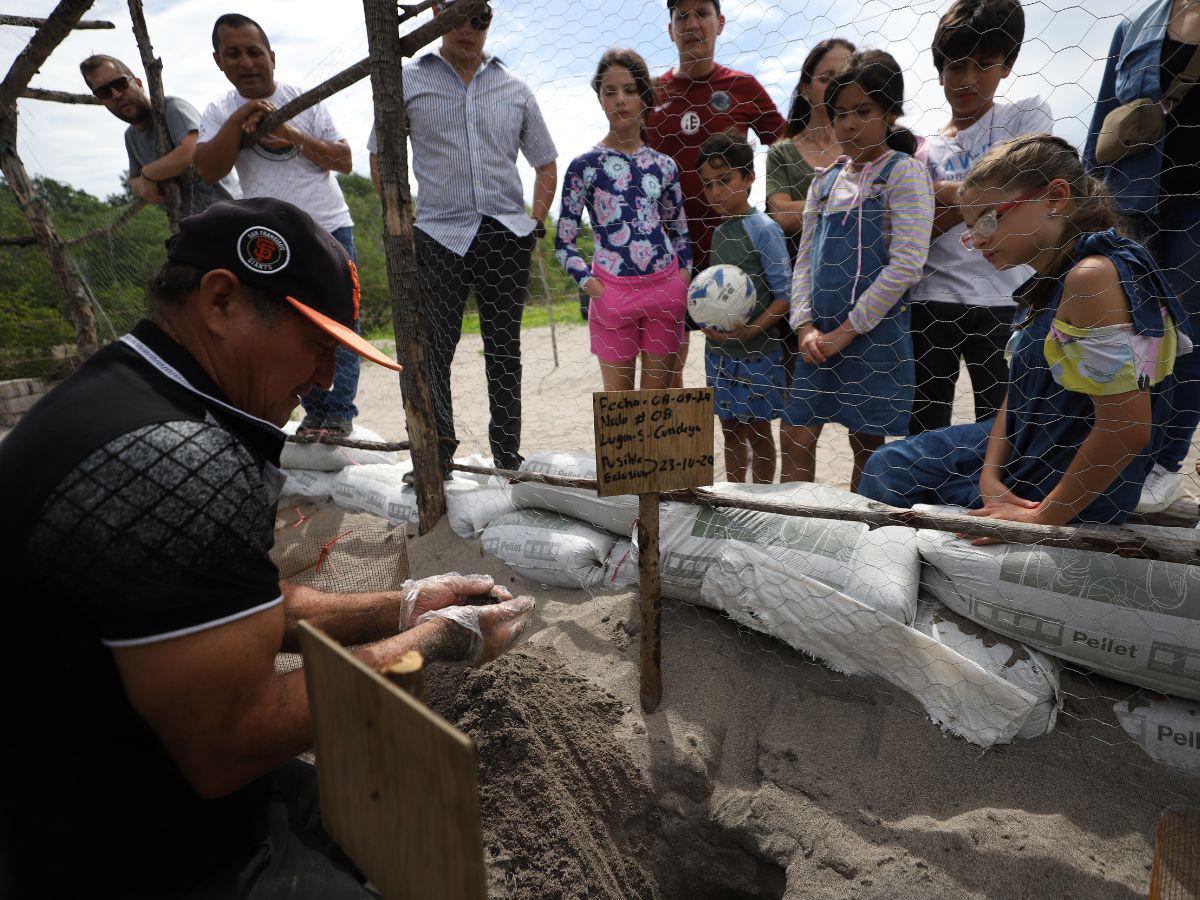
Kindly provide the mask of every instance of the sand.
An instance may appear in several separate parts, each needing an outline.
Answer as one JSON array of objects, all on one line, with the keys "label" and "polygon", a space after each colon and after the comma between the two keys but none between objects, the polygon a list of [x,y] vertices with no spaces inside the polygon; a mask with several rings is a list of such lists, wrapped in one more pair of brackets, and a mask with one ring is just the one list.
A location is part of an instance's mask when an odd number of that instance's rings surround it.
[{"label": "sand", "polygon": [[[1134,689],[1094,676],[1068,672],[1063,679],[1064,710],[1052,735],[987,751],[940,733],[911,698],[878,679],[840,676],[772,639],[742,629],[721,615],[669,600],[664,607],[664,700],[658,712],[646,716],[638,705],[636,594],[573,591],[528,584],[481,550],[479,541],[457,538],[445,524],[409,544],[414,574],[478,570],[540,601],[528,636],[509,655],[477,671],[438,665],[430,674],[431,704],[478,741],[491,897],[518,900],[566,898],[988,898],[1129,898],[1146,895],[1156,817],[1166,804],[1200,803],[1200,781],[1173,774],[1151,762],[1119,729],[1110,707]],[[582,327],[558,329],[559,368],[552,368],[548,329],[526,333],[524,450],[590,448],[590,392],[599,386]],[[466,338],[454,367],[462,452],[486,450],[486,413],[478,339]],[[360,422],[392,439],[405,433],[394,376],[364,366]],[[821,478],[844,485],[849,473],[844,434],[822,443]],[[689,362],[690,383],[702,381],[698,351]]]}]

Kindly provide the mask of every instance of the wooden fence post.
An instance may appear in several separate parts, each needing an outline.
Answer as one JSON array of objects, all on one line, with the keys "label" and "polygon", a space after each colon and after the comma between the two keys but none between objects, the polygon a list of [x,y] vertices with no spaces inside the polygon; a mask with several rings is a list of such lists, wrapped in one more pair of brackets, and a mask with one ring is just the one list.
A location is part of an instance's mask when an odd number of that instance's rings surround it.
[{"label": "wooden fence post", "polygon": [[[128,0],[132,26],[146,76],[151,105],[157,155],[161,158],[173,149],[165,115],[165,97],[161,78],[162,62],[160,58],[155,57],[149,36],[141,0]],[[172,178],[160,183],[165,199],[165,209],[172,233],[179,233],[179,221],[182,215],[181,178]]]},{"label": "wooden fence post", "polygon": [[433,413],[433,399],[428,376],[416,258],[407,151],[408,127],[403,94],[402,47],[399,34],[400,14],[395,0],[363,0],[370,59],[384,230],[383,240],[386,257],[397,355],[404,367],[400,380],[413,461],[421,534],[430,531],[446,511],[439,441]]},{"label": "wooden fence post", "polygon": [[92,0],[62,0],[45,20],[33,20],[12,23],[23,25],[36,25],[38,29],[27,46],[17,57],[0,86],[0,167],[54,275],[65,295],[68,314],[75,328],[77,349],[84,359],[98,349],[94,299],[76,270],[64,243],[54,227],[47,205],[37,192],[17,152],[18,120],[18,97],[28,86],[28,82],[58,45],[78,24],[81,17],[92,5]]}]

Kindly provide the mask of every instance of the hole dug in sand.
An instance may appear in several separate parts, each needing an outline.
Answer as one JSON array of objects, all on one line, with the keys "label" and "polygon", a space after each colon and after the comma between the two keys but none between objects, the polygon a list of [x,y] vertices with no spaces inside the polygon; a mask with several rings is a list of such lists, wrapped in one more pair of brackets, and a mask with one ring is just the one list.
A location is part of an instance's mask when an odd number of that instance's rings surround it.
[{"label": "hole dug in sand", "polygon": [[779,863],[753,851],[755,839],[714,822],[705,812],[709,791],[706,779],[683,764],[654,766],[654,788],[614,733],[624,725],[626,705],[565,668],[553,649],[524,647],[477,671],[435,665],[428,680],[430,706],[474,738],[479,754],[485,857],[489,873],[489,897],[495,900],[565,900],[572,898],[660,900],[778,900],[784,896],[786,877]]}]

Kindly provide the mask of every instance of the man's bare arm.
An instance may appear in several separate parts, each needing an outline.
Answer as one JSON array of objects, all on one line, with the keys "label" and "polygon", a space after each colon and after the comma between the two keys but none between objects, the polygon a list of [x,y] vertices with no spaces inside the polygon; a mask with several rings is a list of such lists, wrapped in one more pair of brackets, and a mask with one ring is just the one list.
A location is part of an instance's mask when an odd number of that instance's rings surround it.
[{"label": "man's bare arm", "polygon": [[[115,661],[132,704],[162,742],[169,756],[199,795],[212,798],[227,795],[311,747],[310,715],[303,672],[276,675],[273,662],[284,632],[284,609],[278,606],[217,627],[175,639],[113,650]],[[469,632],[453,623],[439,618],[358,651],[358,656],[373,667],[383,666],[415,648],[428,660],[463,658],[471,644]]]},{"label": "man's bare arm", "polygon": [[189,132],[177,147],[161,157],[147,164],[142,167],[142,175],[152,181],[158,182],[179,176],[191,167],[198,138],[198,132]]},{"label": "man's bare arm", "polygon": [[135,176],[129,179],[129,186],[132,193],[149,204],[165,204],[165,196],[159,186],[154,182],[140,176]]},{"label": "man's bare arm", "polygon": [[195,166],[202,179],[209,184],[216,184],[232,170],[241,147],[241,139],[244,124],[253,117],[260,117],[266,113],[269,104],[261,100],[252,100],[243,105],[230,116],[210,141],[200,142],[196,145],[193,160]]}]

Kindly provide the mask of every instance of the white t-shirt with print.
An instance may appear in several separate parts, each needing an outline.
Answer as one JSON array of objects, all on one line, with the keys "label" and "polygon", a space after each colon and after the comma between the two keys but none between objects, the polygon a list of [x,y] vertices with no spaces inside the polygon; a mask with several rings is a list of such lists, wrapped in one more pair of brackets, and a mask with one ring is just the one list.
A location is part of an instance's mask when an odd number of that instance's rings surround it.
[{"label": "white t-shirt with print", "polygon": [[[910,293],[911,302],[931,301],[957,303],[972,306],[1013,306],[1012,293],[1034,273],[1030,267],[1022,266],[1002,272],[995,269],[980,253],[963,245],[962,236],[966,230],[965,224],[960,223],[932,241],[922,280]],[[1054,122],[1049,105],[1039,96],[1011,104],[999,102],[979,121],[951,138],[938,134],[926,139],[917,155],[928,164],[933,181],[961,181],[972,164],[995,145],[1026,134],[1051,132]]]},{"label": "white t-shirt with print", "polygon": [[[235,165],[244,198],[272,197],[290,202],[304,210],[328,231],[352,225],[351,216],[334,172],[319,168],[295,147],[279,151],[256,145],[240,149]],[[234,89],[208,106],[203,114],[198,141],[205,142],[212,140],[231,115],[248,101]],[[344,139],[323,104],[316,104],[293,118],[290,122],[300,130],[320,140],[337,141]],[[301,89],[277,82],[275,92],[265,99],[279,108],[302,93]]]}]

